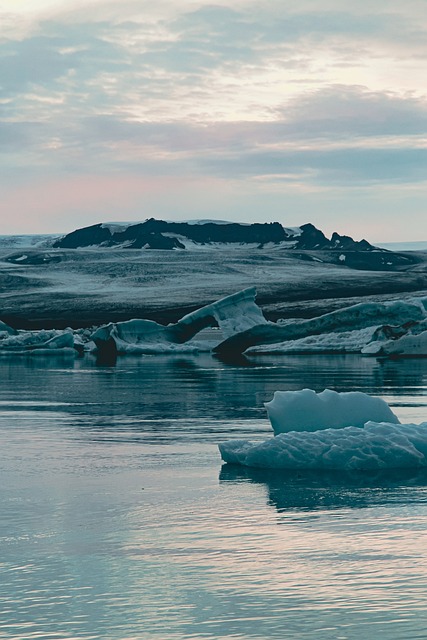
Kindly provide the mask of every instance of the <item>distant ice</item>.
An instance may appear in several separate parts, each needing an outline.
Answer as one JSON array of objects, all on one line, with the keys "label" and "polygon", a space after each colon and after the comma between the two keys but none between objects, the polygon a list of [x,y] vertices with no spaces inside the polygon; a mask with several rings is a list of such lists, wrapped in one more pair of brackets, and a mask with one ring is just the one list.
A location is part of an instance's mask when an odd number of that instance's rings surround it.
[{"label": "distant ice", "polygon": [[[238,224],[242,226],[250,226],[251,223],[247,223],[228,221],[224,220],[210,219],[189,219],[187,220],[180,220],[179,223],[185,223],[191,225],[217,224],[218,225]],[[175,221],[168,221],[171,222],[177,222]]]},{"label": "distant ice", "polygon": [[[253,355],[260,353],[360,353],[367,356],[404,357],[427,357],[427,297],[410,298],[383,302],[366,302],[346,307],[314,318],[269,322],[265,318],[262,311],[255,301],[257,291],[253,286],[238,292],[227,296],[187,314],[175,323],[166,326],[151,320],[137,318],[123,322],[109,323],[92,330],[94,340],[100,350],[112,350],[116,353],[147,353],[212,351],[228,355],[246,352]],[[36,265],[40,263],[38,255],[19,253],[14,258],[13,263]],[[15,330],[0,322],[0,351],[12,349],[3,339]],[[68,290],[74,286],[78,292],[82,275],[76,272],[72,274],[66,285]],[[199,341],[198,333],[210,327],[220,328],[211,337],[210,343],[204,338]],[[42,257],[57,262],[58,254],[44,252]],[[36,342],[40,341],[40,333],[35,332],[33,337]],[[74,347],[81,350],[81,345],[76,337]],[[117,278],[117,289],[122,286]],[[136,295],[133,288],[129,295]]]},{"label": "distant ice", "polygon": [[216,347],[216,351],[242,353],[248,349],[260,345],[276,344],[306,338],[310,336],[322,336],[335,334],[334,339],[339,346],[341,338],[340,333],[371,328],[377,328],[384,324],[403,328],[400,334],[414,331],[414,327],[425,320],[427,315],[427,297],[408,300],[397,300],[385,303],[369,302],[354,305],[307,320],[297,321],[283,325],[276,323],[268,323],[261,326],[255,326],[242,333],[235,334]]},{"label": "distant ice", "polygon": [[8,334],[4,334],[0,335],[0,354],[13,355],[48,355],[67,354],[76,355],[84,350],[83,342],[79,338],[77,334],[75,335],[71,329],[67,330],[19,331],[12,335]]},{"label": "distant ice", "polygon": [[427,251],[427,240],[423,241],[396,242],[376,243],[376,246],[392,251]]},{"label": "distant ice", "polygon": [[130,221],[132,222],[106,222],[101,224],[101,228],[105,228],[107,229],[112,233],[119,233],[125,231],[128,227],[139,224],[144,221],[139,222],[135,221]]},{"label": "distant ice", "polygon": [[[267,323],[261,310],[255,303],[256,289],[252,287],[228,296],[184,316],[176,323],[165,326],[150,320],[142,319],[135,319],[128,321],[108,324],[95,331],[92,338],[100,351],[115,350],[119,353],[147,353],[183,350],[188,351],[206,350],[206,345],[200,345],[193,342],[180,349],[178,345],[189,342],[194,336],[207,327],[218,326],[221,330],[221,337],[229,337],[255,326]],[[216,344],[210,344],[207,349],[213,348]]]},{"label": "distant ice", "polygon": [[234,440],[219,445],[222,459],[228,463],[260,468],[314,470],[366,470],[416,468],[427,467],[427,422],[420,424],[401,424],[386,403],[381,400],[359,392],[353,392],[340,394],[330,390],[317,394],[311,390],[306,389],[298,392],[276,392],[273,400],[266,405],[276,436],[263,442],[255,443],[244,440]]},{"label": "distant ice", "polygon": [[51,247],[60,236],[59,234],[30,234],[28,235],[0,235],[0,248],[44,248]]},{"label": "distant ice", "polygon": [[[284,341],[274,344],[260,345],[249,348],[245,353],[250,354],[264,353],[273,354],[302,353],[306,354],[315,353],[359,353],[374,340],[378,327],[375,325],[367,328],[350,331],[334,332],[328,332],[317,335],[310,335],[301,339]],[[381,347],[376,346],[377,350]]]}]

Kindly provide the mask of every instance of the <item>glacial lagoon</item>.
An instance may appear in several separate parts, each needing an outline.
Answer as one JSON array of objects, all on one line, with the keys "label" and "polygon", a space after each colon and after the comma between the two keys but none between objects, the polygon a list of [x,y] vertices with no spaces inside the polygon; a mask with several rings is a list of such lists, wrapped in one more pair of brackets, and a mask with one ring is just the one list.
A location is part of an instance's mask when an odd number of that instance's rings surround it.
[{"label": "glacial lagoon", "polygon": [[424,639],[427,635],[427,542],[427,474],[410,470],[385,474],[297,474],[247,469],[222,464],[217,444],[230,439],[264,439],[273,435],[263,403],[271,400],[275,390],[324,389],[365,392],[385,399],[402,422],[427,421],[427,359],[391,361],[357,356],[260,356],[228,361],[205,354],[194,355],[122,357],[112,366],[97,364],[95,358],[0,358],[1,517],[0,639],[84,640],[276,639],[349,640],[376,637],[387,640]]}]

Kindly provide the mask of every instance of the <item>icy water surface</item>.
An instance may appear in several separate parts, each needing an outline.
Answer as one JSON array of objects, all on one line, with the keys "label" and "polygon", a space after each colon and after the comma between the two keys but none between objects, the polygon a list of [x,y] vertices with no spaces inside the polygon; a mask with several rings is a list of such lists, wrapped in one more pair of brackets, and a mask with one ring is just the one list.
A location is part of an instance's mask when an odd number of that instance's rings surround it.
[{"label": "icy water surface", "polygon": [[196,357],[145,357],[120,359],[115,367],[97,366],[94,359],[0,360],[0,423],[1,453],[0,532],[0,638],[33,640],[230,639],[236,640],[293,639],[425,639],[427,635],[427,476],[410,472],[385,475],[295,475],[222,467],[216,444],[228,438],[270,438],[271,431],[263,405],[276,390],[316,389],[359,390],[385,397],[402,421],[427,421],[427,360],[383,362],[356,356],[296,356],[264,357],[228,364],[202,354]]}]

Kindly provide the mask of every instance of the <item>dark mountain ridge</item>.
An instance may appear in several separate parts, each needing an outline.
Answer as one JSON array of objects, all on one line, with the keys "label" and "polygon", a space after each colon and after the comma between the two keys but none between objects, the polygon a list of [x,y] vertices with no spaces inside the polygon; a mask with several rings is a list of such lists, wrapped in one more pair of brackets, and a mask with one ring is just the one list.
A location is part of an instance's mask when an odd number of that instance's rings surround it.
[{"label": "dark mountain ridge", "polygon": [[373,251],[378,249],[365,240],[355,241],[350,237],[334,232],[330,240],[318,229],[310,223],[291,229],[284,227],[279,222],[250,224],[205,222],[196,224],[185,222],[168,222],[151,218],[141,223],[132,224],[125,227],[101,223],[75,230],[55,242],[53,246],[59,248],[77,248],[93,246],[141,249],[187,249],[186,241],[196,245],[225,244],[245,245],[254,244],[261,248],[267,245],[282,245],[288,248],[302,250],[330,250]]}]

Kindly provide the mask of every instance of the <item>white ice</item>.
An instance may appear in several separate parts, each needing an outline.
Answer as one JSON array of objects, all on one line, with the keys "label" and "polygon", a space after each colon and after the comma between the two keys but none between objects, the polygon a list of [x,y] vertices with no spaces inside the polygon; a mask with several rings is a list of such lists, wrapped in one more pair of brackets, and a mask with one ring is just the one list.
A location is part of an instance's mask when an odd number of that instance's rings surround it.
[{"label": "white ice", "polygon": [[337,429],[349,426],[362,427],[368,421],[399,423],[397,416],[393,413],[387,403],[380,398],[370,396],[361,392],[349,392],[341,393],[328,389],[318,393],[310,389],[304,389],[299,391],[276,391],[272,400],[265,404],[269,418],[275,434],[292,431],[316,431],[329,428]]},{"label": "white ice", "polygon": [[298,392],[276,392],[272,401],[266,405],[273,428],[277,435],[269,440],[255,443],[244,440],[235,440],[218,445],[224,462],[260,468],[293,469],[327,469],[360,470],[427,467],[427,422],[420,424],[401,424],[386,403],[380,399],[359,392],[339,393],[329,390],[316,394],[313,390],[306,389]]},{"label": "white ice", "polygon": [[6,334],[0,337],[0,355],[45,355],[68,354],[77,355],[76,345],[81,342],[78,335],[73,333],[71,329],[65,330],[18,331],[14,335]]},{"label": "white ice", "polygon": [[293,469],[327,469],[360,470],[427,467],[427,423],[398,425],[389,423],[368,422],[364,427],[346,427],[342,429],[325,429],[314,432],[293,432],[283,433],[269,440],[259,443],[237,440],[218,445],[224,462],[260,468]]},{"label": "white ice", "polygon": [[409,332],[396,340],[390,340],[385,342],[377,341],[369,343],[362,348],[361,352],[366,355],[387,355],[400,356],[404,355],[411,356],[427,356],[427,330],[418,334]]},{"label": "white ice", "polygon": [[[216,350],[220,352],[231,351],[241,353],[252,347],[298,340],[312,336],[346,332],[365,329],[371,327],[378,327],[383,324],[398,326],[408,322],[413,323],[420,323],[426,318],[427,298],[419,298],[408,301],[399,300],[383,303],[370,302],[357,304],[314,318],[284,325],[277,323],[268,323],[250,328],[246,331],[232,336],[219,345]],[[341,343],[339,334],[335,339],[336,343]]]},{"label": "white ice", "polygon": [[193,343],[180,349],[178,346],[189,341],[202,330],[208,327],[218,326],[221,331],[217,341],[266,322],[261,310],[255,303],[256,289],[252,287],[216,301],[182,317],[177,323],[165,326],[150,320],[138,319],[110,324],[99,328],[92,336],[99,349],[103,348],[109,340],[113,340],[119,353],[152,353],[156,351],[163,352],[169,349],[164,345],[177,345],[171,350],[210,350],[215,344]]}]

